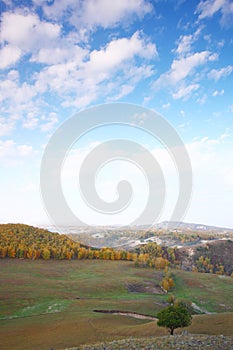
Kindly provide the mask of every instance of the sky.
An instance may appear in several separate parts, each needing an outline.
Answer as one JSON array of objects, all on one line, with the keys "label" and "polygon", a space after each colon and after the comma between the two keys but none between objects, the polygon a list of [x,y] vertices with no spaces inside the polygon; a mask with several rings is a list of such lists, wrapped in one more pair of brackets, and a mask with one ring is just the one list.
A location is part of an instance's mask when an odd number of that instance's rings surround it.
[{"label": "sky", "polygon": [[[42,0],[22,1],[0,0],[1,29],[0,66],[0,191],[1,199],[0,222],[20,222],[28,224],[47,225],[51,224],[42,200],[40,190],[40,170],[43,153],[52,135],[68,118],[89,107],[109,103],[129,103],[145,107],[158,113],[166,119],[179,135],[185,145],[191,161],[193,174],[192,198],[183,221],[233,228],[233,15],[233,2],[229,0],[126,0],[111,1],[107,0],[64,0],[46,1]],[[130,223],[140,212],[145,204],[148,191],[145,177],[135,165],[121,160],[108,163],[96,177],[96,185],[99,195],[106,201],[116,200],[116,184],[123,178],[132,182],[135,193],[127,212],[114,217],[91,212],[78,194],[77,175],[81,163],[93,147],[105,141],[121,136],[143,144],[156,157],[165,175],[167,191],[166,205],[159,221],[168,220],[177,197],[177,176],[175,167],[165,149],[148,135],[119,127],[96,131],[88,134],[73,146],[66,158],[61,176],[64,195],[71,208],[86,223],[91,225],[124,224]]]}]

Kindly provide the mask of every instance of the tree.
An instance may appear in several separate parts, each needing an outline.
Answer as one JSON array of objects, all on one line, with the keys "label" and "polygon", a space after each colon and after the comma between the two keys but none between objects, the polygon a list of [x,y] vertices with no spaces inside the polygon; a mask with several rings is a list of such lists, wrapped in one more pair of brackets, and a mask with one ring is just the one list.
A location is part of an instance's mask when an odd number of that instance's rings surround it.
[{"label": "tree", "polygon": [[50,253],[49,249],[45,248],[42,250],[42,258],[45,260],[49,260],[50,258]]},{"label": "tree", "polygon": [[189,326],[191,323],[192,317],[190,313],[186,307],[182,305],[171,305],[164,309],[159,312],[157,316],[158,320],[157,324],[161,327],[165,327],[169,329],[170,333],[170,335],[173,335],[176,328],[180,328]]}]

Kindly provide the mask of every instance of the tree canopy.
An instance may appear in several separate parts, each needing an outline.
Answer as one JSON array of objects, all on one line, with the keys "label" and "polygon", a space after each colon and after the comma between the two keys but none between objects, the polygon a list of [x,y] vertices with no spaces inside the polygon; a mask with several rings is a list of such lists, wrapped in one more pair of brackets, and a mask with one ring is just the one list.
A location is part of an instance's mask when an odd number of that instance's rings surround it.
[{"label": "tree canopy", "polygon": [[173,335],[176,328],[180,328],[189,326],[191,324],[192,318],[191,314],[188,309],[183,305],[178,305],[172,305],[165,308],[159,312],[157,316],[158,320],[157,324],[159,325],[157,326],[165,327],[169,330],[171,335]]}]

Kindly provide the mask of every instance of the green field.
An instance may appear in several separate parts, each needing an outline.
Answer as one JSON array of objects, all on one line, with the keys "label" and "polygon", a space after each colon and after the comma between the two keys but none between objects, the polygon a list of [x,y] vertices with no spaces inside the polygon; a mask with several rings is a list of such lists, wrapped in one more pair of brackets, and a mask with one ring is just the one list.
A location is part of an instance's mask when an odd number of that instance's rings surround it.
[{"label": "green field", "polygon": [[[117,315],[94,313],[94,309],[134,311],[143,314],[155,316],[160,309],[166,305],[167,295],[155,294],[155,287],[161,282],[162,272],[152,269],[136,268],[132,262],[118,261],[83,260],[79,261],[58,261],[3,259],[0,263],[0,275],[1,279],[0,292],[0,333],[2,349],[25,349],[61,349],[84,343],[90,343],[134,336],[167,335],[166,330],[157,327],[156,321],[143,320]],[[233,278],[207,274],[201,274],[174,270],[175,287],[171,293],[178,297],[186,298],[202,308],[215,314],[201,315],[195,316],[189,331],[195,333],[232,335],[233,307]],[[129,291],[129,286],[144,286],[144,291],[139,292]]]}]

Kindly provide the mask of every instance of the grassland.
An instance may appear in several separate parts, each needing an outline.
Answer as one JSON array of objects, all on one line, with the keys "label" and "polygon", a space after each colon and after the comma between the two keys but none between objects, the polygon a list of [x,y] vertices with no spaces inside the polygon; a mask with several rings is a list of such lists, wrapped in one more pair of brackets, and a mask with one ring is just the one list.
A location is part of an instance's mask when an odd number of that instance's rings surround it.
[{"label": "grassland", "polygon": [[[117,315],[93,313],[93,309],[120,310],[131,311],[154,316],[160,309],[166,305],[167,295],[153,294],[153,288],[149,288],[147,292],[130,292],[128,286],[137,285],[155,286],[159,284],[162,277],[162,272],[151,269],[135,268],[133,262],[88,260],[74,261],[48,261],[40,260],[34,261],[26,260],[2,259],[0,263],[0,331],[1,343],[0,348],[13,350],[50,349],[61,349],[87,343],[124,338],[130,336],[141,337],[139,336],[167,335],[166,330],[157,327],[156,321],[143,320]],[[193,324],[188,330],[193,333],[232,335],[233,307],[233,279],[229,277],[222,277],[215,275],[175,271],[175,287],[172,292],[175,296],[185,298],[194,302],[201,308],[219,314],[198,315],[194,317]]]}]

